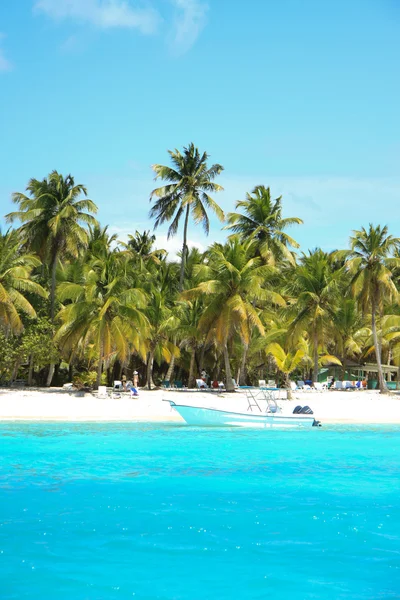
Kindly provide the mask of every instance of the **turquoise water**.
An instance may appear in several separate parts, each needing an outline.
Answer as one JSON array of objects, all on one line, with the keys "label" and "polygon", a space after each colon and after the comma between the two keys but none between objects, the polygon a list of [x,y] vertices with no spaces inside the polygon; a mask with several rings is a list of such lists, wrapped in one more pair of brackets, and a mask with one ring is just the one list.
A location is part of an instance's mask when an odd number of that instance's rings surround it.
[{"label": "turquoise water", "polygon": [[400,598],[400,427],[363,428],[351,427],[324,428],[305,431],[208,430],[166,425],[146,426],[127,424],[46,424],[0,424],[0,598],[5,599],[76,600],[91,599],[265,599],[374,599]]}]

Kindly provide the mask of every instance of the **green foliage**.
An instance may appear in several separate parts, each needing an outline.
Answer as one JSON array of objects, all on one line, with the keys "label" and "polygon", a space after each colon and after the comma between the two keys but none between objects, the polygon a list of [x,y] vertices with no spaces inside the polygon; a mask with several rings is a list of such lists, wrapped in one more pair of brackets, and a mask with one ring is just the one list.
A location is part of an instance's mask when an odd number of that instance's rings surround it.
[{"label": "green foliage", "polygon": [[156,238],[148,231],[136,232],[124,243],[95,221],[96,204],[86,198],[86,188],[54,171],[44,180],[30,179],[26,194],[17,193],[12,196],[19,209],[7,216],[8,221],[20,220],[20,227],[0,235],[0,381],[5,383],[18,377],[44,382],[59,363],[74,369],[77,386],[93,386],[139,369],[142,382],[152,383],[172,378],[193,382],[198,371],[205,367],[220,379],[224,373],[229,390],[232,376],[255,381],[268,373],[284,375],[286,383],[293,370],[316,378],[320,365],[360,361],[375,355],[379,367],[382,358],[396,368],[400,363],[400,311],[399,307],[400,239],[390,236],[386,227],[373,226],[353,232],[349,249],[328,254],[320,249],[298,255],[298,243],[286,233],[288,227],[302,223],[298,217],[284,217],[282,197],[272,199],[269,188],[258,184],[227,216],[227,228],[231,233],[226,244],[214,243],[203,252],[187,247],[188,219],[209,232],[209,210],[222,220],[223,212],[210,195],[223,189],[214,181],[224,168],[218,164],[209,165],[209,156],[191,144],[182,151],[170,151],[171,166],[153,165],[155,176],[165,184],[151,192],[151,213],[156,228],[168,222],[168,236],[173,236],[183,222],[183,244],[179,263],[169,259],[165,250],[156,248]]}]

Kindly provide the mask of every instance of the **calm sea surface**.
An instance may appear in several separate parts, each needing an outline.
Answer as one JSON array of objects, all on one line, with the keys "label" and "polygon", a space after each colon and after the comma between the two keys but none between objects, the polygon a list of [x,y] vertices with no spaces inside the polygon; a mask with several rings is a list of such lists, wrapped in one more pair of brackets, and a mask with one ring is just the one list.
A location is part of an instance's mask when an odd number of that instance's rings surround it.
[{"label": "calm sea surface", "polygon": [[342,426],[300,431],[268,431],[190,428],[174,425],[92,424],[0,424],[0,599],[80,600],[87,599],[265,599],[375,599],[400,598],[400,428]]}]

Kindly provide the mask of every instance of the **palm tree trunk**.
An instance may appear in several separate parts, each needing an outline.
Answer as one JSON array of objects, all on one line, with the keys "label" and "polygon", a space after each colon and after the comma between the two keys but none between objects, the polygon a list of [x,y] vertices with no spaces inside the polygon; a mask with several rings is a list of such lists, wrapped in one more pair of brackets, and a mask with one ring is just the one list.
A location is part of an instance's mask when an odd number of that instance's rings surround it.
[{"label": "palm tree trunk", "polygon": [[33,354],[31,354],[30,357],[29,363],[28,382],[28,386],[32,386],[33,379],[34,361]]},{"label": "palm tree trunk", "polygon": [[239,385],[246,385],[246,374],[247,376],[246,369],[246,365],[248,349],[248,345],[244,344],[243,352],[242,357],[240,369],[240,376],[238,381]]},{"label": "palm tree trunk", "polygon": [[179,290],[181,293],[183,289],[184,275],[185,263],[186,259],[187,245],[187,232],[189,216],[190,207],[189,203],[187,206],[184,226],[184,230],[183,234],[184,234],[182,250],[181,264],[180,273]]},{"label": "palm tree trunk", "polygon": [[378,339],[377,331],[376,326],[376,306],[374,298],[372,302],[371,321],[371,325],[373,336],[376,358],[378,370],[378,376],[379,388],[381,393],[387,393],[387,389],[385,381],[383,375],[381,360],[381,351]]},{"label": "palm tree trunk", "polygon": [[[51,278],[50,301],[50,313],[51,323],[54,324],[55,312],[55,302],[56,280],[56,269],[57,265],[58,257],[57,253],[54,254],[51,270]],[[47,376],[46,387],[50,387],[53,379],[55,368],[55,363],[50,363],[49,368],[48,374]]]},{"label": "palm tree trunk", "polygon": [[154,355],[154,351],[152,349],[149,353],[147,364],[147,386],[149,390],[150,390],[155,387],[152,376],[153,372]]},{"label": "palm tree trunk", "polygon": [[102,345],[100,345],[100,349],[99,360],[98,365],[97,372],[96,389],[98,389],[101,383],[102,367],[103,362],[103,358],[102,353],[103,355],[102,349]]},{"label": "palm tree trunk", "polygon": [[233,383],[230,365],[227,343],[225,343],[223,348],[224,360],[225,364],[226,386],[226,391],[231,392],[235,391],[234,385]]},{"label": "palm tree trunk", "polygon": [[204,360],[205,354],[206,344],[204,343],[201,348],[199,364],[199,371],[200,373],[203,371],[204,365]]},{"label": "palm tree trunk", "polygon": [[195,387],[194,366],[195,368],[195,348],[192,348],[189,372],[188,385],[189,388]]},{"label": "palm tree trunk", "polygon": [[46,387],[50,387],[51,385],[54,374],[55,368],[55,363],[52,363],[49,365],[49,369],[46,382]]},{"label": "palm tree trunk", "polygon": [[50,314],[51,322],[54,323],[55,311],[55,302],[56,280],[56,271],[58,259],[57,252],[53,258],[51,270],[51,278],[50,301]]},{"label": "palm tree trunk", "polygon": [[[165,379],[166,381],[170,382],[173,374],[175,363],[175,353],[173,353],[171,357],[170,363],[168,369]],[[175,346],[176,346],[177,340],[177,336],[175,336],[173,341],[174,345]]]},{"label": "palm tree trunk", "polygon": [[314,360],[313,375],[312,379],[313,383],[318,382],[318,369],[319,371],[318,364],[318,336],[316,332],[315,331],[313,340],[314,346],[314,353],[313,351],[314,356]]},{"label": "palm tree trunk", "polygon": [[285,381],[285,386],[287,390],[287,398],[288,400],[292,400],[293,399],[291,386],[290,383],[290,378],[289,373],[284,373]]}]

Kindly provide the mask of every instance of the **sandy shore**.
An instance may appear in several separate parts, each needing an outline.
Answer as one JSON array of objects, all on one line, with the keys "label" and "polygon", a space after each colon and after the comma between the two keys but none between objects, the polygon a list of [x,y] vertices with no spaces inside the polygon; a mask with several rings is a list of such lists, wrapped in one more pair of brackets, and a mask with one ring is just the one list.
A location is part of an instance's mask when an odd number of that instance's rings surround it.
[{"label": "sandy shore", "polygon": [[[138,399],[128,397],[101,399],[90,393],[80,397],[58,388],[44,389],[2,389],[0,391],[0,420],[61,421],[131,421],[154,422],[172,422],[181,423],[182,419],[163,398],[176,398],[181,400],[184,393],[185,404],[196,404],[229,410],[247,410],[248,404],[244,393],[214,395],[195,391],[189,392],[168,392],[164,390],[147,391],[142,389]],[[325,391],[327,392],[297,393],[291,402],[281,398],[279,402],[285,412],[291,412],[297,404],[308,405],[313,409],[315,417],[323,423],[375,423],[400,424],[400,395],[380,396],[379,392],[373,391],[354,392],[350,391]]]}]

